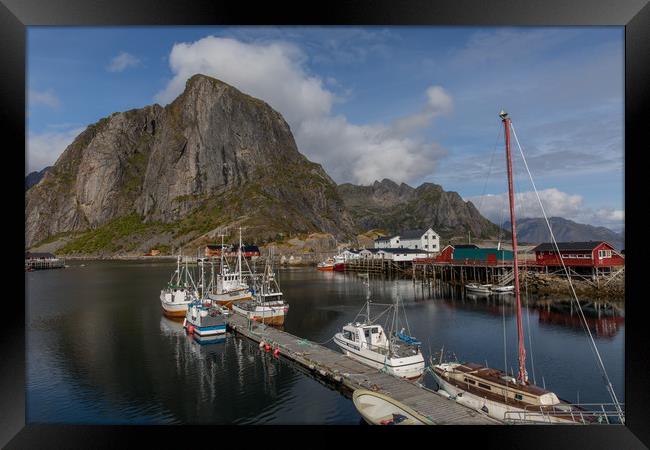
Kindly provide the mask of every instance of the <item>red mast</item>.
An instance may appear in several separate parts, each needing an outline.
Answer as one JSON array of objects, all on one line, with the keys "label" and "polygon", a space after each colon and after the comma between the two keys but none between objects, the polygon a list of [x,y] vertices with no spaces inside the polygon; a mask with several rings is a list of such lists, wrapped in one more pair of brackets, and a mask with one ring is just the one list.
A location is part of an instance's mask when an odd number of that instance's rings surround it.
[{"label": "red mast", "polygon": [[522,312],[520,294],[519,281],[518,262],[514,200],[514,187],[510,146],[510,119],[505,111],[502,110],[499,115],[504,123],[506,152],[509,201],[510,210],[512,241],[513,249],[514,288],[516,297],[517,313],[517,324],[519,347],[519,369],[518,378],[521,383],[526,383],[528,379],[525,362],[526,354],[524,346],[524,339],[522,321]]}]

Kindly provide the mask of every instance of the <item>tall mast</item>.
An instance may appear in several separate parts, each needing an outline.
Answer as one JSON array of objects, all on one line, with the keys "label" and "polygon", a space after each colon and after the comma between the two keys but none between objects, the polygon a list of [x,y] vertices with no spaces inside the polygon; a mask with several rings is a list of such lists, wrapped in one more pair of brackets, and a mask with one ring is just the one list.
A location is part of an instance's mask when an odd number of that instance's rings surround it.
[{"label": "tall mast", "polygon": [[517,322],[519,353],[519,369],[518,378],[521,383],[526,383],[528,379],[525,362],[526,356],[524,341],[522,321],[522,312],[520,294],[518,263],[518,256],[516,232],[514,188],[512,165],[510,146],[510,124],[511,120],[508,116],[508,113],[502,110],[499,115],[504,125],[506,152],[508,183],[509,203],[511,228],[513,251],[513,263],[515,290],[517,310]]},{"label": "tall mast", "polygon": [[239,227],[239,244],[238,255],[239,281],[241,285],[242,275],[242,265],[241,252],[242,242],[241,227]]}]

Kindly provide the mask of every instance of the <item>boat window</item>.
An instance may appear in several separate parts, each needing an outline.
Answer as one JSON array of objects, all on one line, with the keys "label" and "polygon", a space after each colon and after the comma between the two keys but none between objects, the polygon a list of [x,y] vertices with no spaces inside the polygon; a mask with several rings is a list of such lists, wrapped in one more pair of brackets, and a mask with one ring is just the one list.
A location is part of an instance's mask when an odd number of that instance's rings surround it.
[{"label": "boat window", "polygon": [[369,339],[370,341],[370,329],[364,329],[364,334],[368,341]]},{"label": "boat window", "polygon": [[484,389],[491,390],[491,387],[490,386],[479,382],[478,385],[480,387]]},{"label": "boat window", "polygon": [[523,398],[521,394],[515,394],[515,399],[520,400],[520,401],[524,399]]},{"label": "boat window", "polygon": [[352,335],[350,331],[344,331],[344,338],[348,340],[352,340]]},{"label": "boat window", "polygon": [[372,329],[372,333],[375,334],[379,333],[379,331],[378,327],[373,327]]},{"label": "boat window", "polygon": [[466,378],[464,378],[464,381],[468,383],[473,384],[473,385],[477,383],[473,380]]}]

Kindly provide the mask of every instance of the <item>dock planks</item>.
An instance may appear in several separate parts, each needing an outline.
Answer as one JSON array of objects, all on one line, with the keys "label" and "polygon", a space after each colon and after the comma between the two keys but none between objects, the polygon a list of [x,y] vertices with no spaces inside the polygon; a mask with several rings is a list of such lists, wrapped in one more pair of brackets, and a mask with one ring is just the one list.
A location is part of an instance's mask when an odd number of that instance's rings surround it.
[{"label": "dock planks", "polygon": [[492,425],[502,423],[446,398],[409,380],[401,379],[360,363],[338,352],[275,328],[251,321],[239,314],[232,314],[227,321],[230,329],[258,343],[262,341],[269,343],[273,348],[280,347],[280,355],[301,365],[310,370],[314,375],[322,377],[353,391],[360,388],[368,389],[385,394],[407,405],[428,418],[438,425],[466,424],[477,425]]}]

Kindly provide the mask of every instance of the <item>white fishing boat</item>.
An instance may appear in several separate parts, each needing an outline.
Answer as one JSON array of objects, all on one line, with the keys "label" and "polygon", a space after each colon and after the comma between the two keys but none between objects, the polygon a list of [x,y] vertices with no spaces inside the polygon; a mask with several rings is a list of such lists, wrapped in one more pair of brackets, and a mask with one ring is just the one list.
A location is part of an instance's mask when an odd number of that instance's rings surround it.
[{"label": "white fishing boat", "polygon": [[283,325],[285,317],[289,310],[289,305],[285,302],[275,275],[272,270],[271,266],[272,256],[268,257],[265,267],[265,270],[258,287],[254,292],[254,297],[252,301],[240,301],[232,303],[233,312],[243,315],[249,319],[271,325]]},{"label": "white fishing boat", "polygon": [[226,320],[221,308],[216,308],[205,306],[199,302],[193,302],[189,307],[184,320],[183,325],[187,332],[201,338],[209,338],[226,333]]},{"label": "white fishing boat", "polygon": [[371,318],[370,307],[369,285],[367,283],[368,293],[367,300],[364,306],[366,310],[365,319],[362,323],[355,320],[362,315],[360,311],[352,322],[344,326],[341,332],[335,334],[333,340],[346,355],[364,364],[384,371],[398,377],[412,379],[420,378],[425,368],[424,360],[420,347],[420,343],[408,334],[404,334],[404,329],[398,333],[393,331],[397,325],[397,315],[399,307],[399,296],[395,304],[383,305],[389,307],[385,311],[378,315],[375,320],[392,310],[393,314],[386,314],[386,322],[392,319],[388,334],[381,325]]},{"label": "white fishing boat", "polygon": [[[242,274],[242,255],[241,250],[242,246],[241,233],[240,227],[240,235],[239,248],[237,253],[238,259],[235,271],[230,271],[222,250],[220,253],[220,273],[215,279],[214,272],[214,263],[212,266],[212,278],[207,296],[210,300],[222,306],[231,307],[233,302],[252,299],[252,294],[249,287],[244,281]],[[223,241],[223,234],[222,237],[222,249],[224,248]]]},{"label": "white fishing boat", "polygon": [[363,389],[358,389],[353,392],[353,403],[359,413],[368,424],[375,425],[434,425],[431,420],[418,413],[406,405],[386,395],[379,393]]},{"label": "white fishing boat", "polygon": [[181,263],[181,256],[179,255],[177,261],[177,267],[172,276],[165,289],[161,290],[160,297],[161,304],[164,314],[169,317],[184,317],[188,309],[188,305],[196,298],[196,290],[186,262],[184,266]]},{"label": "white fishing boat", "polygon": [[465,285],[465,287],[466,291],[471,293],[478,294],[490,294],[492,291],[492,284],[483,284],[473,283],[469,283]]},{"label": "white fishing boat", "polygon": [[[443,362],[443,350],[437,363],[431,362],[430,371],[441,389],[452,399],[498,420],[513,423],[559,423],[570,424],[609,423],[612,415],[606,411],[604,405],[598,405],[602,412],[596,408],[588,409],[561,399],[553,392],[532,384],[528,379],[522,319],[522,308],[520,296],[516,227],[510,137],[511,124],[507,113],[501,111],[500,116],[504,125],[511,229],[513,250],[514,292],[516,298],[519,369],[517,379],[500,370],[469,362]],[[602,364],[602,360],[598,357],[607,388],[613,400],[614,412],[620,423],[624,422],[624,414]],[[594,352],[598,355],[595,342],[591,339]]]}]

